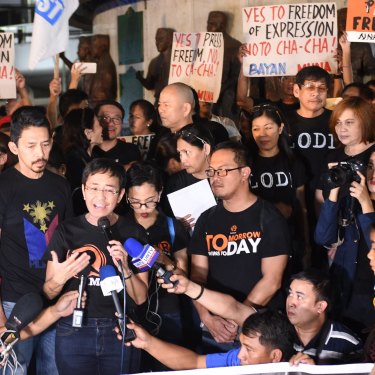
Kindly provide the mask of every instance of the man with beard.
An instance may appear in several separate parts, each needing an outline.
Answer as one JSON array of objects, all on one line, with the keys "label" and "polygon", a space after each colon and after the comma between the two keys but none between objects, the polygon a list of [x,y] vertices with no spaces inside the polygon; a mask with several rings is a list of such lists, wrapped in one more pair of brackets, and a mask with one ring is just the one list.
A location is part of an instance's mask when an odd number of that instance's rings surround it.
[{"label": "man with beard", "polygon": [[[12,116],[9,147],[12,153],[18,156],[18,161],[15,166],[8,169],[0,175],[0,226],[1,230],[0,261],[0,267],[2,279],[1,288],[2,308],[0,308],[0,325],[4,326],[7,318],[16,302],[24,295],[30,292],[41,293],[45,278],[46,266],[42,259],[47,245],[57,225],[72,214],[70,195],[70,187],[65,179],[47,170],[46,167],[52,143],[50,125],[45,115],[44,109],[40,107],[24,106],[15,111]],[[27,374],[27,368],[35,348],[37,373],[43,375],[52,375],[57,374],[54,353],[55,329],[53,328],[44,332],[40,335],[24,342],[16,344],[15,349],[18,360],[22,366],[17,372]],[[77,273],[89,263],[86,255],[79,259],[73,258],[69,265]]]},{"label": "man with beard", "polygon": [[[290,244],[286,221],[273,205],[260,199],[249,190],[249,178],[251,171],[247,161],[246,148],[237,142],[228,141],[220,144],[213,151],[209,167],[206,171],[214,194],[220,201],[217,205],[206,211],[199,217],[188,249],[192,257],[191,277],[193,281],[217,291],[228,294],[248,306],[264,306],[269,303],[281,286],[283,274],[287,263]],[[232,349],[238,327],[236,323],[213,314],[198,303],[194,303],[202,323],[204,348],[205,352]]]},{"label": "man with beard", "polygon": [[131,143],[127,143],[122,141],[117,138],[121,133],[122,125],[125,112],[121,104],[113,100],[107,100],[99,103],[95,108],[95,114],[98,118],[103,128],[103,141],[100,146],[93,149],[93,157],[109,158],[118,162],[126,168],[133,162],[141,160],[141,154],[139,148],[135,145]]}]

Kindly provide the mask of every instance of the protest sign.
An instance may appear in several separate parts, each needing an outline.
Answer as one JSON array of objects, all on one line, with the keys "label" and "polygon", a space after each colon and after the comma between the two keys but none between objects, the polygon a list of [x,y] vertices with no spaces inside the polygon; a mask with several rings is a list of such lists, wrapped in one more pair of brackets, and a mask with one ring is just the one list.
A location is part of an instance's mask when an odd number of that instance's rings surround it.
[{"label": "protest sign", "polygon": [[128,143],[132,143],[137,145],[140,150],[143,161],[144,160],[148,152],[150,145],[151,141],[155,136],[155,134],[151,133],[153,134],[141,135],[132,135],[119,137],[119,139],[124,141]]},{"label": "protest sign", "polygon": [[337,45],[336,3],[309,3],[307,4],[288,4],[248,7],[242,9],[244,39],[247,47],[248,55],[244,58],[243,71],[245,76],[274,76],[295,75],[302,67],[316,65],[321,67],[330,73],[337,73],[337,63],[334,57]]},{"label": "protest sign", "polygon": [[0,33],[0,99],[5,99],[16,98],[16,92],[15,69],[14,67],[15,59],[14,37],[13,33]]},{"label": "protest sign", "polygon": [[375,43],[375,1],[371,0],[348,0],[347,6],[348,10],[346,24],[346,29],[348,36],[348,40],[352,42],[371,42]]},{"label": "protest sign", "polygon": [[199,100],[209,102],[217,102],[220,93],[223,64],[224,42],[222,33],[210,32],[201,32],[199,33],[174,33],[173,38],[169,79],[169,84],[177,82],[182,82],[191,86],[197,91]]}]

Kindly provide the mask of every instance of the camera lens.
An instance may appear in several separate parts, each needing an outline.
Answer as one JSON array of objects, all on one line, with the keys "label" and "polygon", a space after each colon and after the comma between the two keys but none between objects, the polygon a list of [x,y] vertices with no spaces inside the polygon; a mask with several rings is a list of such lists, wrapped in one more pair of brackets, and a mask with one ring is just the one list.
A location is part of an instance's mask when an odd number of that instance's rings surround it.
[{"label": "camera lens", "polygon": [[326,183],[329,188],[333,188],[340,187],[344,185],[349,181],[348,178],[348,170],[342,166],[336,166],[329,170],[325,179]]}]

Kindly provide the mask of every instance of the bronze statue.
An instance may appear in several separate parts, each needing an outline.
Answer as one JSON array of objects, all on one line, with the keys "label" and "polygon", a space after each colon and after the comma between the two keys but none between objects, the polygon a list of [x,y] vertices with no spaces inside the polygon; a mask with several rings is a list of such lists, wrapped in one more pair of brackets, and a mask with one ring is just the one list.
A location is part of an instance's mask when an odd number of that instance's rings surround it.
[{"label": "bronze statue", "polygon": [[[79,38],[77,54],[79,62],[94,62],[91,54],[91,36],[83,36]],[[89,94],[93,76],[90,74],[85,74],[81,77],[78,87],[84,91],[85,93]],[[70,60],[66,57],[64,52],[60,53],[60,57],[71,72],[73,64]]]},{"label": "bronze statue", "polygon": [[236,86],[239,73],[241,66],[238,56],[238,52],[241,45],[241,42],[231,37],[226,31],[227,25],[227,15],[221,11],[210,11],[207,22],[207,31],[212,32],[222,32],[224,41],[224,51],[223,68],[221,88],[219,99],[213,108],[213,112],[218,115],[228,117],[234,119],[236,118]]},{"label": "bronze statue", "polygon": [[100,101],[105,100],[115,100],[117,96],[117,74],[116,67],[109,53],[110,40],[108,35],[99,34],[92,36],[91,50],[93,61],[97,63],[97,73],[93,75],[89,95],[90,104],[94,106]]},{"label": "bronze statue", "polygon": [[148,68],[148,72],[146,78],[143,77],[142,72],[138,71],[135,76],[147,90],[154,90],[155,102],[157,102],[161,91],[168,84],[170,65],[171,54],[174,30],[169,28],[159,28],[156,33],[155,40],[156,45],[159,55],[151,60]]}]

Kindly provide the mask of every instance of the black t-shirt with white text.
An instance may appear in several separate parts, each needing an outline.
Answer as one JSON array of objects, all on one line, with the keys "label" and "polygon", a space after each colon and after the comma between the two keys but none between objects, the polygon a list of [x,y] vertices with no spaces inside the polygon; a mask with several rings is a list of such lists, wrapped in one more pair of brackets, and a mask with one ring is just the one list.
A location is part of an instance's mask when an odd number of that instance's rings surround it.
[{"label": "black t-shirt with white text", "polygon": [[286,221],[272,204],[259,199],[248,208],[240,212],[230,212],[226,210],[221,202],[203,213],[199,218],[195,227],[193,235],[188,248],[189,254],[208,256],[209,268],[207,283],[208,288],[231,295],[239,301],[243,301],[255,285],[262,277],[261,264],[262,258],[273,257],[290,253],[290,244],[289,231]]},{"label": "black t-shirt with white text", "polygon": [[251,182],[250,187],[252,192],[256,195],[272,203],[282,202],[293,207],[296,199],[296,189],[299,187],[304,185],[306,181],[306,175],[304,166],[301,161],[297,158],[293,160],[289,161],[286,156],[281,153],[279,153],[272,157],[263,157],[257,154],[252,163],[252,169],[250,181]]},{"label": "black t-shirt with white text", "polygon": [[335,144],[333,136],[329,129],[329,121],[331,114],[330,110],[324,109],[323,113],[317,117],[309,118],[303,117],[298,114],[297,111],[289,112],[287,118],[293,146],[295,152],[305,164],[306,170],[309,174],[309,188],[315,190],[318,181],[322,163],[324,162],[326,156],[329,151],[335,149]]}]

